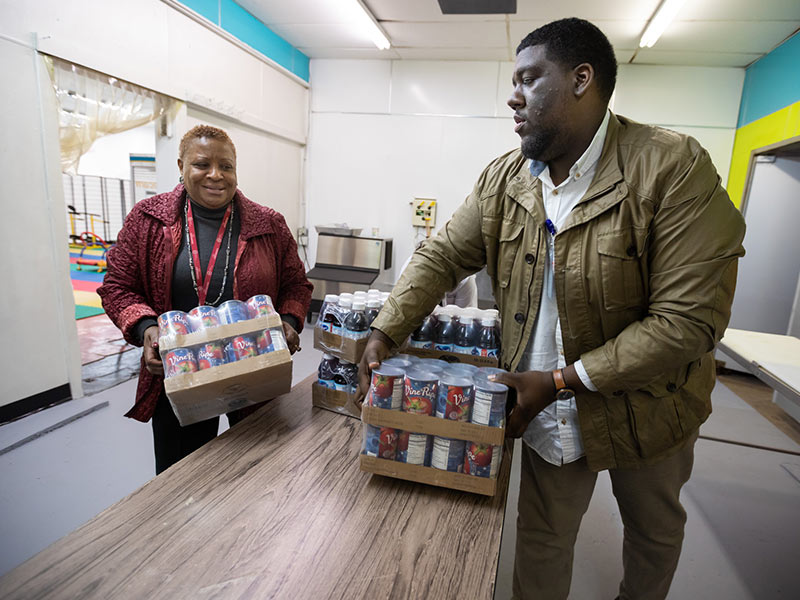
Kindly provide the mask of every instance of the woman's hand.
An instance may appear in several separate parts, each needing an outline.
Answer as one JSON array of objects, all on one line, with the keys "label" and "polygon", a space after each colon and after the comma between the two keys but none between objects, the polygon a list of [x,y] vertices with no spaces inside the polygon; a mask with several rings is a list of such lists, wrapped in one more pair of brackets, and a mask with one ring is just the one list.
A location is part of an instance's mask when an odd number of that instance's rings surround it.
[{"label": "woman's hand", "polygon": [[146,369],[153,375],[164,376],[163,364],[160,357],[158,348],[159,327],[154,325],[146,329],[143,336],[143,356]]},{"label": "woman's hand", "polygon": [[545,408],[555,400],[555,384],[551,372],[528,371],[519,373],[504,373],[495,375],[492,379],[497,382],[515,388],[517,392],[517,403],[507,419],[506,432],[506,438],[518,438],[523,435],[531,421]]},{"label": "woman's hand", "polygon": [[300,343],[300,339],[298,334],[294,328],[286,321],[282,321],[283,330],[287,343],[288,348],[291,354],[301,350]]}]

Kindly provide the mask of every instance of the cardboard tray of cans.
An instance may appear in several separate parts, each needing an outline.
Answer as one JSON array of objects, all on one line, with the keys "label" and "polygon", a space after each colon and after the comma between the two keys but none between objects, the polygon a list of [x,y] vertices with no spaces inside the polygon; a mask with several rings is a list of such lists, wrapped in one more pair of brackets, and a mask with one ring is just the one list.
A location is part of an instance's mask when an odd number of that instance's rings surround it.
[{"label": "cardboard tray of cans", "polygon": [[[360,454],[360,469],[365,472],[474,493],[490,496],[496,495],[498,481],[503,480],[504,470],[509,468],[511,453],[511,444],[505,444],[501,464],[496,478],[488,478],[462,473],[446,471],[431,467],[401,462]],[[362,408],[362,421],[370,425],[394,428],[400,430],[494,445],[504,445],[505,429],[440,418],[369,406],[365,404]]]},{"label": "cardboard tray of cans", "polygon": [[452,363],[461,363],[474,365],[480,367],[497,367],[500,360],[496,357],[490,357],[476,356],[469,354],[463,354],[446,351],[416,348],[406,345],[402,348],[401,352],[422,358],[437,359]]},{"label": "cardboard tray of cans", "polygon": [[356,418],[361,418],[361,410],[354,400],[355,396],[344,391],[336,390],[314,382],[312,385],[312,405],[316,407],[321,408]]},{"label": "cardboard tray of cans", "polygon": [[348,338],[314,327],[314,348],[350,362],[356,364],[360,361],[367,343],[368,337],[357,339]]},{"label": "cardboard tray of cans", "polygon": [[[166,393],[181,426],[191,424],[270,399],[290,391],[292,376],[292,360],[288,350],[284,349],[199,371],[181,374],[165,379],[164,384]],[[189,347],[242,335],[250,334],[267,329],[281,327],[281,318],[275,314],[185,334],[159,338],[159,348],[162,353],[176,348]]]}]

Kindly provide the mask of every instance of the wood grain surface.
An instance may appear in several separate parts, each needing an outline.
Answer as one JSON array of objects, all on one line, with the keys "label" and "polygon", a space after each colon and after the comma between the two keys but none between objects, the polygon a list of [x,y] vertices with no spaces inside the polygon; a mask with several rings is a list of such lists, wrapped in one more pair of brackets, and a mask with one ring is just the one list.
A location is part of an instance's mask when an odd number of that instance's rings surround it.
[{"label": "wood grain surface", "polygon": [[294,388],[291,393],[276,400],[0,579],[0,598],[32,599],[266,599],[381,598],[489,599],[493,595],[508,482],[508,469],[502,476],[499,493],[491,498],[362,473],[359,469],[360,421],[310,406],[313,375]]}]

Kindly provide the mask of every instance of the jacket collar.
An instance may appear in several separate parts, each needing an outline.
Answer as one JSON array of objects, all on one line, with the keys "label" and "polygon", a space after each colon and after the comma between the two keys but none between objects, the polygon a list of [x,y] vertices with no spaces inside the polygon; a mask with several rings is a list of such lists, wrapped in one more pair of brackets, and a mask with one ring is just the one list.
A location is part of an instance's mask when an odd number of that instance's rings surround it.
[{"label": "jacket collar", "polygon": [[[267,211],[271,216],[272,210],[258,205],[247,198],[237,188],[234,199],[240,220],[240,238],[247,239],[261,235],[274,233],[271,220],[263,212]],[[168,226],[172,226],[180,220],[185,198],[185,187],[180,183],[172,191],[158,195],[158,201],[154,198],[146,202],[142,209],[146,213]]]},{"label": "jacket collar", "polygon": [[[563,229],[587,221],[617,203],[626,193],[626,185],[616,186],[624,178],[619,166],[618,143],[621,125],[613,111],[610,115],[606,137],[601,156],[598,161],[595,176],[587,192],[573,211]],[[506,192],[533,216],[537,223],[544,223],[546,216],[543,205],[540,180],[531,174],[527,161],[523,161],[515,176],[511,179]],[[616,187],[617,193],[607,194]]]}]

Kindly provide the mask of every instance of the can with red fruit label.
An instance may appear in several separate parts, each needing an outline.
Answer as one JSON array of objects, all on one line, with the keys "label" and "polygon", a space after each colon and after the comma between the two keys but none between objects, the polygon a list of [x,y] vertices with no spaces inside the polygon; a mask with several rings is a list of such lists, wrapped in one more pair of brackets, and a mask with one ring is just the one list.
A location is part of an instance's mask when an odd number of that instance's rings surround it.
[{"label": "can with red fruit label", "polygon": [[221,323],[215,307],[207,305],[201,305],[191,310],[188,315],[189,322],[193,332],[218,327]]},{"label": "can with red fruit label", "polygon": [[257,318],[271,315],[276,313],[270,296],[263,294],[259,295],[256,295],[248,299],[246,303],[250,318]]},{"label": "can with red fruit label", "polygon": [[464,462],[464,473],[476,476],[488,478],[496,478],[502,454],[502,446],[495,446],[473,442],[466,442]]},{"label": "can with red fruit label", "polygon": [[404,382],[404,389],[402,405],[402,411],[407,412],[431,416],[434,412],[436,401],[438,382],[438,378],[437,374],[420,368],[412,367],[406,371]]},{"label": "can with red fruit label", "polygon": [[372,370],[372,375],[370,388],[367,395],[367,405],[386,409],[401,410],[403,393],[404,371],[394,367],[381,365],[381,366]]},{"label": "can with red fruit label", "polygon": [[439,381],[437,393],[436,416],[450,420],[465,421],[470,421],[473,395],[473,384],[472,380],[459,374],[444,373]]},{"label": "can with red fruit label", "polygon": [[398,430],[393,428],[376,426],[365,424],[364,436],[365,454],[367,455],[389,460],[395,460],[398,440]]},{"label": "can with red fruit label", "polygon": [[256,356],[258,354],[255,341],[250,336],[238,336],[229,340],[225,347],[225,353],[228,362],[233,362]]},{"label": "can with red fruit label", "polygon": [[194,354],[190,349],[184,348],[179,348],[168,351],[164,355],[163,360],[165,375],[166,379],[172,377],[186,373],[197,372],[198,368]]},{"label": "can with red fruit label", "polygon": [[192,332],[191,327],[187,314],[181,311],[169,311],[161,314],[158,318],[159,337],[168,337],[176,335],[184,335]]},{"label": "can with red fruit label", "polygon": [[209,342],[198,347],[196,352],[197,356],[197,365],[199,370],[202,370],[226,364],[224,349],[222,343],[218,342]]}]

